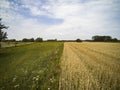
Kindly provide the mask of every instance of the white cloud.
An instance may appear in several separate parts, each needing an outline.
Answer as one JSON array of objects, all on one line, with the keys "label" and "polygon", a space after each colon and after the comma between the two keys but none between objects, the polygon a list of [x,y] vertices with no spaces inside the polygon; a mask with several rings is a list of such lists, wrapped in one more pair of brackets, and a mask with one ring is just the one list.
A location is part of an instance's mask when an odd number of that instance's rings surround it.
[{"label": "white cloud", "polygon": [[0,7],[1,8],[9,8],[10,6],[9,2],[6,1],[8,0],[0,0],[0,4],[1,2]]},{"label": "white cloud", "polygon": [[26,38],[33,38],[31,37],[35,38],[40,36],[40,37],[44,36],[40,34],[48,27],[45,25],[41,25],[43,24],[39,25],[41,24],[36,21],[37,20],[31,19],[27,19],[23,18],[20,22],[18,25],[18,23],[13,25],[13,26],[10,27],[8,31],[9,37],[9,38],[13,38],[22,39],[23,37]]},{"label": "white cloud", "polygon": [[[107,34],[114,35],[111,33],[115,32],[114,36],[116,35],[119,39],[119,35],[117,34],[120,27],[118,24],[119,24],[117,20],[113,21],[112,18],[115,17],[120,10],[118,7],[119,7],[120,2],[117,0],[110,0],[112,1],[104,0],[60,0],[49,0],[46,2],[41,2],[41,0],[22,0],[22,7],[29,9],[29,10],[33,16],[42,16],[40,15],[46,16],[50,18],[55,18],[62,19],[64,22],[60,24],[52,25],[45,25],[37,21],[35,20],[37,19],[28,19],[21,15],[16,12],[11,11],[3,14],[2,17],[5,18],[13,20],[16,22],[10,23],[12,32],[10,31],[8,31],[10,39],[11,38],[16,38],[20,39],[24,37],[35,37],[40,36],[46,39],[49,38],[68,39],[75,39],[78,37],[79,39],[79,37],[83,39],[89,38],[93,35],[98,34]],[[1,7],[4,8],[1,12],[5,12],[6,9],[13,8],[13,6],[11,6],[7,0],[2,2],[4,5]],[[9,17],[4,16],[6,15],[9,15]]]}]

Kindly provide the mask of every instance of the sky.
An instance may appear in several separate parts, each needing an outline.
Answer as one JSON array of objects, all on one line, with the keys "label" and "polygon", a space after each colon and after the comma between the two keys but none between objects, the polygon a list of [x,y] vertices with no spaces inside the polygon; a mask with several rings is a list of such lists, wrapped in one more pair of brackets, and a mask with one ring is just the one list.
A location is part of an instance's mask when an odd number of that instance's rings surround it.
[{"label": "sky", "polygon": [[91,39],[92,36],[97,35],[107,35],[120,39],[120,0],[0,0],[0,18],[2,18],[2,22],[6,25],[9,26],[9,30],[5,30],[8,34],[8,38],[11,39],[15,39],[20,40],[24,38],[33,38],[42,37],[44,40],[49,39],[67,40],[74,40],[78,38],[83,39]]}]

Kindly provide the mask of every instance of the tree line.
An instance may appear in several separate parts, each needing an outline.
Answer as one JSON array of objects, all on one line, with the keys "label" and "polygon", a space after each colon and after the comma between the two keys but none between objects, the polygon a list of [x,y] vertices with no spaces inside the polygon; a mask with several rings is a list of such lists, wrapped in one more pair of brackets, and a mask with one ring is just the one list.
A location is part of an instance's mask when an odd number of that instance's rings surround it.
[{"label": "tree line", "polygon": [[28,38],[24,38],[23,37],[22,42],[42,42],[43,40],[44,39],[39,37],[35,39],[34,38],[26,39]]},{"label": "tree line", "polygon": [[39,37],[35,39],[33,38],[23,38],[22,40],[10,39],[6,39],[1,41],[4,42],[41,42],[45,41],[50,42],[54,42],[59,41],[57,39],[53,39],[43,40],[43,38]]},{"label": "tree line", "polygon": [[101,42],[117,42],[119,40],[117,38],[113,38],[110,36],[102,36],[96,35],[92,37],[93,42],[94,41]]}]

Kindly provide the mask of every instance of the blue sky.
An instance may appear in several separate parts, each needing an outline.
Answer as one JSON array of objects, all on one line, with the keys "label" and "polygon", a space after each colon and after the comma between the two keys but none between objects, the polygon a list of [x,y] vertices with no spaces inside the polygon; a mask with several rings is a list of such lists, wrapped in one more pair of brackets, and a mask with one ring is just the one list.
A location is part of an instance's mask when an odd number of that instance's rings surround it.
[{"label": "blue sky", "polygon": [[94,35],[109,35],[113,37],[113,38],[117,38],[120,39],[120,0],[71,0],[0,0],[0,17],[3,18],[3,22],[10,27],[7,31],[9,40],[10,39],[15,38],[15,39],[30,38],[42,37],[44,39],[50,39],[54,38],[61,39],[78,39],[76,38],[85,39],[90,39]]}]

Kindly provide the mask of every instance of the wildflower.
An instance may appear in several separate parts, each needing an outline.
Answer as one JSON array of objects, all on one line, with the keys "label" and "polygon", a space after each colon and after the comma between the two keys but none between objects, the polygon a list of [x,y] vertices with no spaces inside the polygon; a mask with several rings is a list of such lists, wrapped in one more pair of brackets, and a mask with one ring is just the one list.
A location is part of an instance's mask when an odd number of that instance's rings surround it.
[{"label": "wildflower", "polygon": [[37,77],[33,77],[33,80],[37,79],[35,78]]},{"label": "wildflower", "polygon": [[38,81],[40,79],[36,77],[36,81]]},{"label": "wildflower", "polygon": [[13,87],[15,88],[19,87],[19,84],[18,84]]},{"label": "wildflower", "polygon": [[50,90],[50,88],[47,89]]},{"label": "wildflower", "polygon": [[55,80],[54,76],[53,78],[50,78],[50,82],[53,83]]},{"label": "wildflower", "polygon": [[15,76],[12,81],[13,82],[15,82],[17,78],[17,76]]},{"label": "wildflower", "polygon": [[38,78],[39,78],[39,75],[35,76]]}]

